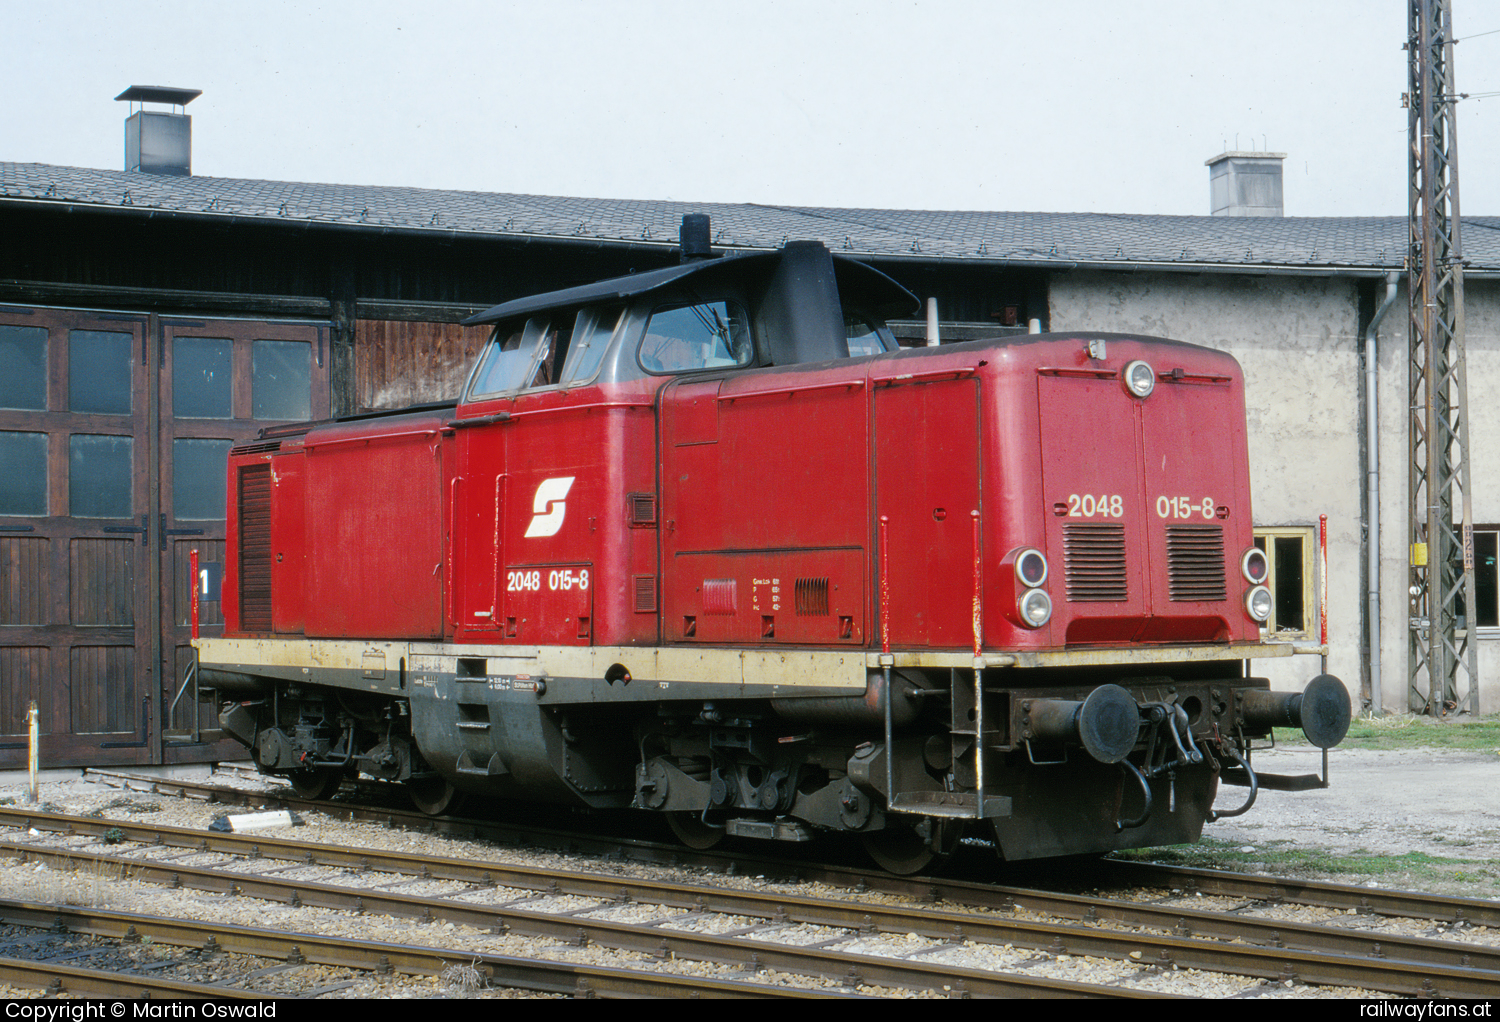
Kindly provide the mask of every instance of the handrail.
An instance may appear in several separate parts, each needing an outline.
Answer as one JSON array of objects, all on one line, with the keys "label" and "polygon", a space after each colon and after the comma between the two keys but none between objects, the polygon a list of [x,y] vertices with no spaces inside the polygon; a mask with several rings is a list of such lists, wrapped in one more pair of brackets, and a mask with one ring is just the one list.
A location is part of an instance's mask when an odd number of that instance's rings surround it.
[{"label": "handrail", "polygon": [[643,401],[621,401],[568,404],[549,407],[494,413],[494,417],[488,416],[477,416],[471,419],[452,419],[445,425],[445,429],[463,428],[470,425],[474,426],[564,412],[585,412],[600,409],[627,408],[653,408],[655,403],[653,399]]},{"label": "handrail", "polygon": [[719,402],[731,402],[737,399],[785,394],[791,395],[816,391],[841,388],[852,390],[863,390],[868,382],[863,378],[854,380],[835,381],[803,385],[786,385],[727,393],[720,392],[717,396]]},{"label": "handrail", "polygon": [[899,374],[891,377],[876,378],[872,380],[873,386],[878,387],[951,378],[956,380],[975,375],[979,367],[968,366],[934,370],[924,372]]},{"label": "handrail", "polygon": [[200,744],[201,739],[200,702],[197,689],[198,652],[196,647],[192,647],[192,656],[179,689],[167,712],[166,722],[173,720],[178,706],[191,683],[194,691],[193,707],[192,740],[191,744]]},{"label": "handrail", "polygon": [[359,435],[344,437],[337,437],[325,440],[311,440],[303,445],[306,450],[351,443],[410,438],[424,438],[437,436],[440,432],[436,427],[431,429],[388,433]]}]

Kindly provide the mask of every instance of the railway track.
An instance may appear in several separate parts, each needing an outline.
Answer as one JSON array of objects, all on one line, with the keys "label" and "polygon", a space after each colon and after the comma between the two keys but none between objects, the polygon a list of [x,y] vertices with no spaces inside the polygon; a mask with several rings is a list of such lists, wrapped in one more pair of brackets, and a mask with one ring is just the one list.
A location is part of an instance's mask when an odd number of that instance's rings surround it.
[{"label": "railway track", "polygon": [[264,1000],[286,996],[272,992],[238,989],[218,984],[187,983],[134,972],[106,969],[89,969],[46,960],[34,960],[0,957],[0,984],[44,990],[51,996],[63,995],[99,998],[247,999]]},{"label": "railway track", "polygon": [[[583,940],[628,951],[797,972],[902,987],[975,993],[1039,993],[1031,984],[1000,986],[993,968],[1017,971],[1085,956],[1116,967],[1109,982],[1065,991],[1129,996],[1133,982],[1176,970],[1210,970],[1260,979],[1253,992],[1292,981],[1411,995],[1494,996],[1500,992],[1500,961],[1494,948],[1472,939],[1478,928],[1454,922],[1449,898],[1428,917],[1464,931],[1460,936],[1423,937],[1258,917],[1243,910],[1210,910],[930,879],[912,881],[844,871],[842,883],[865,897],[810,898],[778,891],[763,895],[715,886],[656,883],[608,876],[354,849],[91,819],[5,811],[0,822],[45,832],[82,844],[96,842],[112,828],[156,861],[76,848],[39,848],[34,841],[0,844],[6,855],[45,856],[59,866],[129,870],[139,879],[307,905],[453,922],[483,930],[544,934],[558,941]],[[294,878],[292,874],[321,870],[387,877],[384,886],[452,887],[444,894],[421,896]],[[898,936],[922,938],[896,966],[858,949]],[[911,961],[935,954],[949,958],[993,957],[988,968],[917,974],[932,966]],[[775,934],[792,932],[806,942],[810,927],[826,950],[793,961]],[[641,904],[654,906],[644,934],[602,916]],[[884,884],[905,888],[891,893],[927,899],[920,906],[880,906],[870,896]],[[713,918],[728,946],[681,932]],[[1182,899],[1181,876],[1136,870],[1167,889],[1176,883]],[[1228,889],[1228,874],[1196,877]],[[1480,919],[1486,903],[1472,903],[1465,918]],[[1410,916],[1417,907],[1407,895],[1400,911]],[[1377,903],[1381,892],[1351,889]],[[1362,922],[1383,909],[1366,904]]]},{"label": "railway track", "polygon": [[[238,956],[250,963],[230,983],[182,983],[141,972],[69,967],[52,957],[38,961],[0,957],[0,979],[19,985],[44,987],[53,992],[118,997],[161,996],[181,998],[263,998],[286,996],[274,991],[237,984],[316,965],[375,975],[395,974],[449,978],[468,991],[499,987],[574,996],[744,998],[841,996],[823,991],[795,991],[749,982],[720,981],[481,953],[468,953],[417,944],[373,941],[96,909],[0,900],[0,925],[12,928],[28,927],[44,938],[83,935],[98,939],[91,951],[141,947],[183,949],[184,954],[165,963]],[[348,981],[315,985],[308,996],[330,993],[354,985]],[[37,938],[0,941],[0,952]],[[160,958],[150,964],[160,970]]]},{"label": "railway track", "polygon": [[[452,867],[428,857],[406,855],[407,867],[395,874],[360,865],[349,870],[363,850],[326,848],[288,841],[299,848],[274,847],[231,835],[215,835],[207,848],[192,845],[193,833],[169,828],[140,828],[147,853],[139,856],[45,846],[30,842],[0,841],[0,854],[58,869],[103,872],[163,886],[265,900],[295,909],[320,908],[358,915],[379,914],[430,924],[447,923],[467,929],[462,950],[449,946],[449,959],[475,953],[487,936],[541,937],[563,946],[599,945],[636,954],[652,964],[676,960],[717,963],[754,974],[769,970],[828,980],[850,989],[871,985],[992,996],[1148,996],[1131,990],[866,955],[828,944],[849,944],[859,930],[804,943],[758,939],[772,931],[798,928],[798,920],[776,914],[786,903],[742,898],[724,906],[710,889],[661,884],[657,890],[612,878],[610,894],[582,899],[563,890],[556,872],[545,889],[502,886],[492,880],[456,878]],[[77,836],[103,821],[35,816],[23,821],[35,830],[40,825]],[[186,860],[201,856],[220,856],[243,869],[198,866]],[[415,885],[452,888],[444,896],[383,889]],[[589,913],[620,909],[637,916],[642,905],[648,910],[641,919],[600,918]],[[341,883],[290,875],[307,870],[336,874]],[[943,949],[955,935],[948,934],[920,950]]]},{"label": "railway track", "polygon": [[[379,823],[386,827],[599,856],[820,882],[977,908],[1008,909],[1024,897],[1024,907],[1068,917],[1087,918],[1089,900],[996,883],[963,881],[941,876],[901,877],[879,872],[732,850],[699,852],[677,844],[590,834],[494,820],[430,817],[412,810],[341,802],[319,802],[296,797],[288,786],[260,792],[204,782],[159,779],[104,771],[86,771],[86,778],[139,791],[256,808],[289,808],[326,813],[338,819]],[[1095,886],[1155,888],[1166,901],[1210,895],[1261,905],[1291,904],[1353,912],[1358,916],[1420,919],[1439,924],[1500,929],[1500,902],[1141,862],[1098,860],[1090,877]],[[1146,905],[1140,905],[1143,920],[1153,918]],[[374,784],[367,789],[378,792],[390,786]]]},{"label": "railway track", "polygon": [[67,923],[74,909],[0,901],[0,984],[44,990],[51,996],[130,998],[254,999],[259,1000],[284,997],[266,979],[274,971],[265,960],[233,955],[214,955],[205,947],[179,948],[155,944],[135,932],[101,937]]}]

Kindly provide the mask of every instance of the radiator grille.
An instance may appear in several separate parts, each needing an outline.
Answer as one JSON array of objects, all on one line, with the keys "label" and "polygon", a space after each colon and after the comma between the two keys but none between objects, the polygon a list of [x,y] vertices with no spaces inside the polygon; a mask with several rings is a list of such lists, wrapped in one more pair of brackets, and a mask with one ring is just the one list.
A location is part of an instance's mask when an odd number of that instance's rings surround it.
[{"label": "radiator grille", "polygon": [[797,578],[795,584],[795,613],[800,616],[826,616],[829,612],[829,579],[825,577],[819,578]]},{"label": "radiator grille", "polygon": [[230,452],[230,456],[236,456],[261,453],[270,453],[278,451],[281,445],[281,441],[277,440],[272,441],[252,442],[234,446]]},{"label": "radiator grille", "polygon": [[1222,525],[1208,525],[1167,526],[1167,548],[1169,591],[1170,600],[1178,602],[1221,601],[1227,598],[1224,545]]},{"label": "radiator grille", "polygon": [[1124,526],[1115,524],[1078,523],[1063,525],[1066,594],[1068,602],[1121,602],[1127,599],[1127,570]]},{"label": "radiator grille", "polygon": [[272,631],[271,597],[271,473],[269,463],[241,468],[238,479],[239,606],[241,627],[246,631],[267,632]]}]

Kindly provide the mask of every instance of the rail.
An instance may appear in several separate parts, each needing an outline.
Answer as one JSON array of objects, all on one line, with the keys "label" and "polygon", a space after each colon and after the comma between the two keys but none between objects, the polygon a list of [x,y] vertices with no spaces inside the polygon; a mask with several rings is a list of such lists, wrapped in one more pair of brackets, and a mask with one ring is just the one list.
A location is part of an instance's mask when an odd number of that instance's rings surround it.
[{"label": "rail", "polygon": [[[803,924],[852,930],[855,934],[914,933],[944,941],[1028,948],[1050,956],[1088,955],[1159,968],[1208,969],[1280,981],[1343,985],[1424,996],[1495,996],[1500,990],[1500,950],[1468,943],[1173,906],[932,879],[905,882],[906,891],[926,898],[924,905],[886,906],[863,897],[812,897],[776,890],[748,890],[448,858],[220,834],[115,821],[8,810],[0,814],[9,825],[95,836],[117,827],[130,839],[223,854],[230,862],[272,858],[313,865],[460,882],[454,898],[405,896],[372,887],[297,880],[252,865],[253,871],[185,864],[180,855],[154,859],[20,842],[0,843],[6,854],[69,868],[128,869],[136,879],[302,905],[420,918],[687,958],[740,963],[751,957],[766,967],[838,978],[853,966],[862,982],[926,986],[936,980],[979,994],[1042,992],[1041,980],[925,962],[904,962],[860,952],[797,948],[769,941],[760,931]],[[714,935],[661,927],[659,916],[643,927],[590,916],[571,907],[543,913],[538,902],[572,895],[601,901],[601,908],[624,901],[768,921],[759,927]],[[1297,881],[1221,875],[1228,882],[1263,880],[1262,892],[1290,900],[1300,892]],[[933,902],[978,904],[1015,915],[964,913]],[[488,905],[471,901],[476,887],[496,890]],[[1038,913],[1066,916],[1083,925],[1036,920]],[[1136,996],[1145,991],[1116,987],[1113,996]],[[1363,889],[1355,892],[1373,900],[1390,893]],[[506,889],[537,892],[518,900]],[[1130,929],[1102,929],[1104,920]],[[1084,984],[1075,993],[1100,992]]]}]

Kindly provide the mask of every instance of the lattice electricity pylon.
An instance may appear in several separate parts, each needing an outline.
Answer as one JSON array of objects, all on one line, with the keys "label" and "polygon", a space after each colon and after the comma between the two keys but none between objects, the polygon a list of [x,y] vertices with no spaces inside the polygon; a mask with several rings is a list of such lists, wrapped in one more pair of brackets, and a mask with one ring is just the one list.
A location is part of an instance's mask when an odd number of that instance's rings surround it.
[{"label": "lattice electricity pylon", "polygon": [[1409,134],[1411,157],[1409,224],[1411,454],[1409,484],[1411,630],[1408,668],[1409,708],[1437,716],[1454,710],[1478,712],[1478,682],[1472,616],[1474,612],[1474,564],[1466,414],[1463,277],[1454,106],[1451,0],[1409,0]]}]

